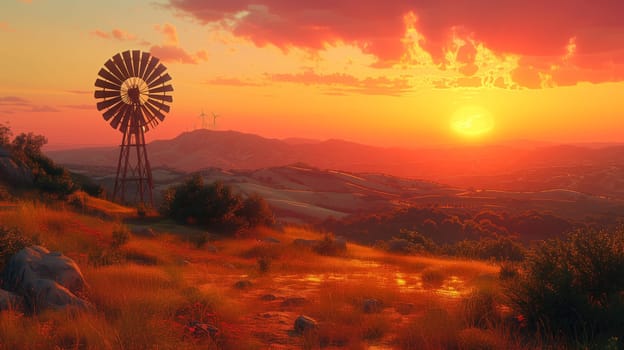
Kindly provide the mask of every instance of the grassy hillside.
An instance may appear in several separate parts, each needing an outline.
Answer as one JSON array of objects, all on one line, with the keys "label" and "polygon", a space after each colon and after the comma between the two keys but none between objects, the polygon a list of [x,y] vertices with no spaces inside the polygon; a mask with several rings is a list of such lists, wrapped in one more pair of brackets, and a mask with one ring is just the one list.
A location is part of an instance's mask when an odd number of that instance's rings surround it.
[{"label": "grassy hillside", "polygon": [[[133,220],[133,224],[81,214],[56,204],[51,206],[35,202],[18,202],[0,212],[0,220],[4,225],[14,227],[53,250],[58,250],[77,261],[89,285],[85,297],[96,306],[96,313],[67,313],[63,311],[50,311],[33,317],[11,312],[0,313],[0,344],[2,348],[88,348],[92,349],[183,348],[263,349],[331,347],[354,349],[375,346],[379,348],[438,348],[439,344],[477,341],[514,346],[515,342],[503,328],[475,329],[469,307],[475,296],[485,293],[499,299],[498,267],[478,262],[421,257],[394,256],[350,243],[345,256],[325,256],[291,243],[294,239],[320,239],[321,234],[290,227],[280,232],[260,228],[249,238],[216,239],[199,248],[194,239],[200,232],[166,222],[150,222],[155,238],[130,233],[128,241],[116,247],[114,232],[144,228],[145,222]],[[300,336],[293,333],[293,322],[299,314],[309,315],[319,322],[318,334]],[[204,335],[192,324],[196,322],[213,324],[219,330],[214,336]],[[383,307],[380,312],[366,313],[363,305],[367,299],[378,299]],[[447,319],[453,322],[432,332],[421,327],[435,321],[445,323]],[[236,282],[251,281],[250,287],[236,288]],[[271,236],[282,243],[263,242],[262,238]],[[490,311],[498,313],[499,307],[492,304]]]}]

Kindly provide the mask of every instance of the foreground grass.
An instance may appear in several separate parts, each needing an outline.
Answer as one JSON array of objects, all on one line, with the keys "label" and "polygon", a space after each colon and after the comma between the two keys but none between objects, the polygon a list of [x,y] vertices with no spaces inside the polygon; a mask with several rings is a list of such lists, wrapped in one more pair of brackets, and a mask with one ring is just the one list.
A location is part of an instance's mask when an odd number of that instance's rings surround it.
[{"label": "foreground grass", "polygon": [[[17,227],[53,250],[59,250],[77,261],[89,285],[84,297],[94,304],[97,311],[90,313],[51,311],[35,316],[26,316],[12,311],[0,313],[0,349],[266,349],[273,345],[283,348],[328,348],[365,349],[372,345],[382,348],[415,349],[519,349],[540,347],[544,344],[525,345],[510,319],[497,277],[498,267],[482,262],[413,256],[395,256],[369,248],[350,244],[344,256],[321,256],[310,250],[290,244],[296,238],[319,239],[321,234],[298,228],[288,228],[282,231],[259,230],[246,238],[215,240],[200,248],[186,237],[188,230],[171,224],[152,225],[158,229],[155,237],[130,236],[130,241],[113,248],[112,232],[124,224],[117,220],[84,215],[60,206],[53,208],[33,201],[16,204],[14,209],[0,212],[0,218],[4,225]],[[301,336],[291,333],[294,320],[298,314],[306,314],[319,321],[319,331]],[[220,330],[212,336],[197,335],[194,322],[213,324]],[[239,280],[250,280],[250,288],[238,289],[233,286]],[[380,309],[370,310],[365,306],[371,300],[379,301]],[[273,237],[282,243],[266,243],[261,238]],[[273,295],[273,299],[262,300],[265,295]]]}]

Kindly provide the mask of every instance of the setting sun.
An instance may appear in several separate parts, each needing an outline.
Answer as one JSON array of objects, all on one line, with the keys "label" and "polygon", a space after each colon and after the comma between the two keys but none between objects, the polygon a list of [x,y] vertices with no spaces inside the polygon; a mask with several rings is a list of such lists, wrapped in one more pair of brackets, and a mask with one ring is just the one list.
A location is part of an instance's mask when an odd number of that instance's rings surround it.
[{"label": "setting sun", "polygon": [[492,131],[494,127],[494,121],[490,113],[482,107],[474,106],[466,106],[457,110],[453,115],[451,122],[451,128],[457,133],[463,136],[471,137],[476,137],[484,135]]}]

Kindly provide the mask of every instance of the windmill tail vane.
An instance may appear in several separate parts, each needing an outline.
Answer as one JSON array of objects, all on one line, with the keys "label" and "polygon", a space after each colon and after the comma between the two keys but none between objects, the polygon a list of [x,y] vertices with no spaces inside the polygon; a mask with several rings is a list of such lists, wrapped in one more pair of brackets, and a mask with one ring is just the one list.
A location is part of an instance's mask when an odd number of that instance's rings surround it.
[{"label": "windmill tail vane", "polygon": [[129,192],[135,192],[135,199],[144,204],[153,205],[153,180],[146,147],[145,133],[154,128],[165,119],[165,114],[170,112],[170,104],[173,100],[171,93],[174,87],[169,83],[172,79],[159,59],[146,52],[134,50],[116,54],[104,63],[94,84],[96,88],[94,95],[97,101],[96,108],[101,111],[104,119],[112,128],[117,129],[123,134],[118,161],[113,197],[125,203]]}]

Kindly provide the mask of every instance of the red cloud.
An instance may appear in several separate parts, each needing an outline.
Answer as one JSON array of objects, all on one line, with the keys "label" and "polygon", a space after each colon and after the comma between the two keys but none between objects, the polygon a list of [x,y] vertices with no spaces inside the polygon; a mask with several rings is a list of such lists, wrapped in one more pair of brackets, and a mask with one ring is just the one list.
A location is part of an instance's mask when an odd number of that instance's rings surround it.
[{"label": "red cloud", "polygon": [[131,41],[136,39],[136,36],[125,31],[120,29],[113,29],[110,33],[98,29],[93,31],[90,34],[104,39],[116,39],[122,41]]},{"label": "red cloud", "polygon": [[[516,76],[530,76],[532,70],[550,74],[556,82],[559,76],[562,82],[575,83],[582,80],[599,81],[622,79],[624,71],[624,21],[620,18],[624,12],[624,1],[610,0],[599,1],[573,0],[526,1],[458,0],[383,1],[373,0],[322,0],[301,2],[288,0],[170,0],[171,6],[194,17],[203,23],[220,22],[238,36],[246,38],[260,46],[271,44],[281,48],[296,47],[311,49],[322,49],[326,43],[344,42],[358,45],[366,52],[374,54],[384,63],[398,61],[406,51],[402,40],[405,33],[404,16],[410,12],[416,15],[415,29],[425,37],[421,45],[434,59],[435,63],[443,63],[453,35],[468,36],[498,54],[513,54],[522,57],[537,58],[539,66],[522,66]],[[464,51],[458,59],[465,63],[463,74],[473,75],[476,68],[471,63],[473,53]],[[571,38],[576,38],[575,60],[561,61]],[[552,66],[562,66],[563,62],[574,67],[564,69],[565,73],[553,71]]]},{"label": "red cloud", "polygon": [[200,51],[195,54],[190,54],[182,48],[174,45],[155,45],[150,48],[150,53],[165,62],[174,62],[188,64],[197,64],[201,60],[207,60],[207,55],[205,51]]}]

